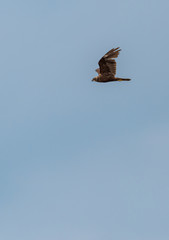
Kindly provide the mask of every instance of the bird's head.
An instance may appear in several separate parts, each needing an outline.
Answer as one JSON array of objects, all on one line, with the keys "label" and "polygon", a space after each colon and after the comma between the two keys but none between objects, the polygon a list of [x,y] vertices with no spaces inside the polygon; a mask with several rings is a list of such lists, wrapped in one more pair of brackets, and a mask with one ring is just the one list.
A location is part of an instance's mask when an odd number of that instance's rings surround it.
[{"label": "bird's head", "polygon": [[93,81],[97,81],[97,77],[95,77],[91,80]]}]

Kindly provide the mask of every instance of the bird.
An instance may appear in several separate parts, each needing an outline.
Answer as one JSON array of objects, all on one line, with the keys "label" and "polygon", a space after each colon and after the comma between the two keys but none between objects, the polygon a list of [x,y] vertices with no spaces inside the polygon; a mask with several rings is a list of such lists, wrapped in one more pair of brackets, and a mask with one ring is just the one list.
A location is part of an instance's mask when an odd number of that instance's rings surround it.
[{"label": "bird", "polygon": [[115,77],[116,73],[116,60],[115,62],[114,58],[117,58],[121,50],[118,46],[117,48],[114,48],[109,51],[99,60],[98,65],[99,63],[99,69],[98,67],[95,71],[99,74],[91,80],[93,81],[103,83],[117,81],[129,81],[132,79],[126,78],[121,78]]}]

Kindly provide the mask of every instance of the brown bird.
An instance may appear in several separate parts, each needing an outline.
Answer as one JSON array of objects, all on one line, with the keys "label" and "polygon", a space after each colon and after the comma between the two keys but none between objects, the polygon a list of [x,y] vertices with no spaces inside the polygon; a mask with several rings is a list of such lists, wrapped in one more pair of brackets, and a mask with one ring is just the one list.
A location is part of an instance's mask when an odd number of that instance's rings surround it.
[{"label": "brown bird", "polygon": [[124,78],[119,78],[115,77],[116,73],[116,61],[113,59],[111,58],[117,58],[121,50],[118,46],[118,48],[114,48],[108,52],[100,59],[98,63],[100,68],[96,69],[96,71],[98,74],[99,75],[95,77],[91,80],[93,81],[100,82],[106,83],[104,82],[119,81],[129,81],[132,79]]}]

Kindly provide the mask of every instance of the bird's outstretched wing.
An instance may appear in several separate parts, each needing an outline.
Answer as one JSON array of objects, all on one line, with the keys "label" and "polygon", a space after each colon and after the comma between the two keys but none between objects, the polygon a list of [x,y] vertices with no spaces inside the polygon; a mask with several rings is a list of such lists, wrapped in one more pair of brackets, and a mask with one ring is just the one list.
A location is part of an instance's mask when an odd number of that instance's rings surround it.
[{"label": "bird's outstretched wing", "polygon": [[111,58],[117,58],[121,50],[118,46],[118,48],[114,48],[112,49],[103,56],[99,61],[100,72],[101,74],[105,74],[110,73],[114,75],[116,74],[116,61],[113,59]]}]

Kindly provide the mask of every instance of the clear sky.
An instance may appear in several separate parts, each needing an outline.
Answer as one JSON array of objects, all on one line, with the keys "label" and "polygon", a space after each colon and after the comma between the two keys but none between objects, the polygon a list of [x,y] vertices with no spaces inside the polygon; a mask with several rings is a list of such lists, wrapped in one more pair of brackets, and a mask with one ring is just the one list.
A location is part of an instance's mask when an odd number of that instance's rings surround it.
[{"label": "clear sky", "polygon": [[[169,0],[93,0],[77,1],[31,0],[27,1],[15,0],[1,0],[0,6],[0,150],[0,239],[5,240],[130,240],[169,240],[169,24]],[[122,50],[117,61],[117,76],[131,78],[132,82],[123,82],[100,84],[90,81],[96,74],[94,70],[98,67],[97,62],[109,49],[120,46]]]}]

